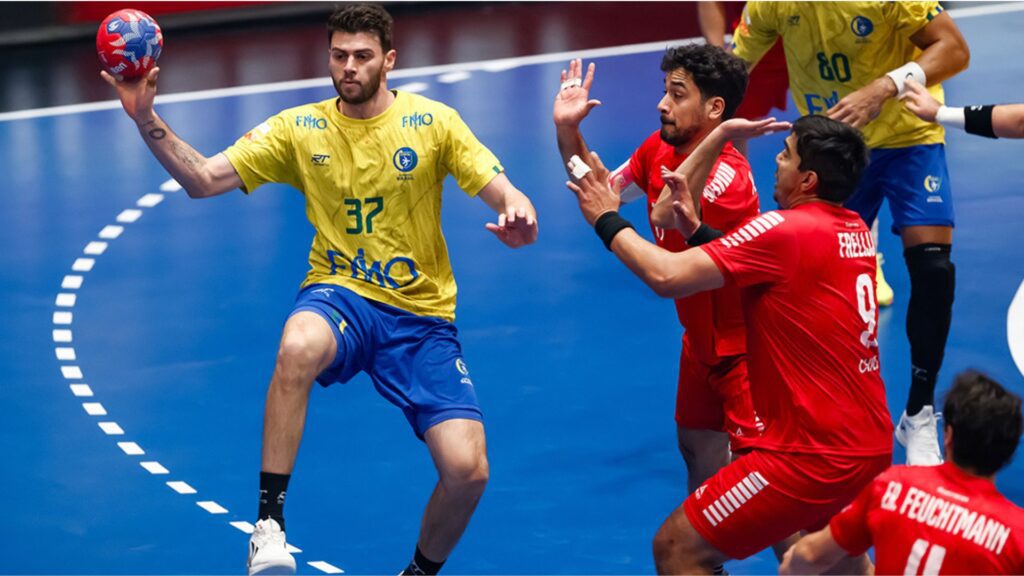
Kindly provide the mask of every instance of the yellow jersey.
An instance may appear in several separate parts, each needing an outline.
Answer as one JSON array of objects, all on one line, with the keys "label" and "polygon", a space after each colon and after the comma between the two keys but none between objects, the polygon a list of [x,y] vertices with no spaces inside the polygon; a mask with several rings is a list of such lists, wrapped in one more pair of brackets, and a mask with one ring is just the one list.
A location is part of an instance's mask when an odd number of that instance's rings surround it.
[{"label": "yellow jersey", "polygon": [[287,183],[305,194],[307,218],[316,230],[309,256],[310,269],[301,287],[317,283],[337,284],[370,299],[419,315],[436,316],[453,322],[457,289],[440,223],[442,187],[447,174],[452,174],[460,188],[473,197],[504,169],[493,154],[479,142],[454,109],[416,94],[395,91],[396,99],[386,111],[370,120],[345,117],[337,108],[337,98],[284,110],[253,129],[224,151],[249,193],[267,182]]},{"label": "yellow jersey", "polygon": [[[909,39],[943,10],[937,1],[824,2],[756,1],[747,3],[743,16],[734,34],[734,55],[755,64],[780,36],[783,41],[791,92],[801,114],[823,113],[844,97],[890,71],[918,57],[922,51]],[[885,102],[879,116],[862,129],[869,148],[896,148],[944,142],[944,131],[941,126],[919,119],[894,97]],[[944,101],[942,86],[937,83],[928,89],[939,102]]]}]

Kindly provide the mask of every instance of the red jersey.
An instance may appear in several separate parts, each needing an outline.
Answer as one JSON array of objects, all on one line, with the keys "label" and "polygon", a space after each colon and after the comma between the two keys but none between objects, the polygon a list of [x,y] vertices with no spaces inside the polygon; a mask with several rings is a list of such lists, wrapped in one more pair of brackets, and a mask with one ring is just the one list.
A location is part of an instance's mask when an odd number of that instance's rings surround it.
[{"label": "red jersey", "polygon": [[1024,511],[1000,494],[992,482],[965,472],[952,463],[948,462],[940,466],[924,467],[895,466],[882,473],[848,506],[830,521],[832,534],[838,544],[852,555],[862,554],[874,544],[876,551],[876,574],[1024,574]]},{"label": "red jersey", "polygon": [[747,324],[747,345],[751,396],[766,427],[757,449],[850,456],[870,456],[891,453],[893,431],[880,372],[875,295],[875,248],[869,230],[855,212],[824,202],[812,201],[793,209],[765,213],[725,237],[702,246],[726,278],[726,285],[742,286],[742,302]]},{"label": "red jersey", "polygon": [[[746,339],[738,289],[729,287],[675,300],[677,314],[696,357],[707,364],[716,364],[718,358],[742,354],[746,349]],[[748,160],[728,142],[709,174],[701,199],[702,220],[709,226],[727,233],[759,212],[759,202]],[[629,165],[636,184],[647,193],[649,222],[652,207],[660,196],[664,185],[660,172],[662,165],[674,171],[687,157],[676,153],[674,147],[664,142],[656,130],[632,155]],[[659,228],[650,223],[657,245],[673,252],[680,252],[690,248],[680,233],[674,229],[667,230]]]}]

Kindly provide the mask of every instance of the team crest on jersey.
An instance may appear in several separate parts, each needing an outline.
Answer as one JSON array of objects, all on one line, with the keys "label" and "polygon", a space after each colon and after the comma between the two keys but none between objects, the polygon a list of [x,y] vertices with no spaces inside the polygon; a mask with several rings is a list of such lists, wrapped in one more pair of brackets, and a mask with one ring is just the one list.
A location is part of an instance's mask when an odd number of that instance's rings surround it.
[{"label": "team crest on jersey", "polygon": [[418,163],[418,155],[411,147],[403,147],[394,152],[392,160],[394,166],[400,173],[397,180],[412,180],[413,176],[408,173],[415,169]]},{"label": "team crest on jersey", "polygon": [[851,22],[851,30],[858,38],[863,38],[869,35],[873,32],[874,28],[873,24],[870,19],[863,16],[855,16]]}]

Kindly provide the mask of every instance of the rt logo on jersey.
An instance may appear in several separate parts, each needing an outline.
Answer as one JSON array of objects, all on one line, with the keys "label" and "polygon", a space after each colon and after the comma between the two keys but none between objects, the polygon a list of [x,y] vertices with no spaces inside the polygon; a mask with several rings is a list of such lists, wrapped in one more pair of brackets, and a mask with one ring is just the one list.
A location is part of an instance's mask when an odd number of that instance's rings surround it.
[{"label": "rt logo on jersey", "polygon": [[934,193],[938,191],[941,185],[941,178],[933,175],[928,175],[924,180],[924,186],[925,190],[931,193]]},{"label": "rt logo on jersey", "polygon": [[326,154],[312,154],[311,159],[313,165],[318,166],[327,166],[330,159],[330,155]]},{"label": "rt logo on jersey", "polygon": [[868,36],[873,32],[873,23],[867,18],[863,16],[855,16],[851,22],[851,31],[857,36],[861,38]]}]

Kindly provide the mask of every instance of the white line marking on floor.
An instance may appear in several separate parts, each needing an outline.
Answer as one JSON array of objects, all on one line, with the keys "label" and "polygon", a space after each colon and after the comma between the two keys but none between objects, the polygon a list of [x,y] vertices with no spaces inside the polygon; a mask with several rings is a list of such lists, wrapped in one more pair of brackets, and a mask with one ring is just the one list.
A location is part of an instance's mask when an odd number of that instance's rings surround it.
[{"label": "white line marking on floor", "polygon": [[137,443],[133,442],[118,442],[117,445],[125,454],[130,456],[141,455],[145,454],[145,452]]},{"label": "white line marking on floor", "polygon": [[147,470],[151,474],[157,475],[168,474],[169,470],[158,462],[156,461],[144,461],[140,462],[140,466]]},{"label": "white line marking on floor", "polygon": [[213,501],[199,501],[195,503],[208,512],[212,514],[224,514],[229,511],[217,503]]},{"label": "white line marking on floor", "polygon": [[315,561],[313,562],[308,562],[307,564],[325,573],[330,574],[341,574],[345,571],[324,561]]},{"label": "white line marking on floor", "polygon": [[88,272],[92,270],[95,264],[95,259],[89,258],[79,258],[74,261],[72,266],[72,270],[78,272]]},{"label": "white line marking on floor", "polygon": [[464,71],[457,71],[445,74],[442,74],[437,77],[437,81],[444,84],[451,84],[463,81],[470,78],[472,76],[470,72]]},{"label": "white line marking on floor", "polygon": [[116,221],[122,223],[133,223],[139,219],[142,215],[142,211],[137,209],[125,209],[116,217]]},{"label": "white line marking on floor", "polygon": [[77,295],[72,293],[58,293],[56,297],[55,304],[56,306],[65,307],[73,307],[75,304],[77,299]]},{"label": "white line marking on floor", "polygon": [[106,410],[101,403],[95,402],[88,402],[82,404],[83,408],[86,412],[88,414],[92,416],[99,416],[108,415]]},{"label": "white line marking on floor", "polygon": [[1021,374],[1024,375],[1024,282],[1022,282],[1019,287],[1010,305],[1007,316],[1007,338],[1012,358]]},{"label": "white line marking on floor", "polygon": [[108,247],[108,243],[104,242],[96,241],[90,241],[84,249],[84,253],[90,255],[102,255]]},{"label": "white line marking on floor", "polygon": [[136,204],[141,207],[148,208],[154,207],[164,200],[164,195],[155,193],[148,193],[143,196],[138,200]]},{"label": "white line marking on floor", "polygon": [[179,191],[183,188],[175,179],[170,179],[161,184],[160,189],[161,192],[175,192]]},{"label": "white line marking on floor", "polygon": [[115,422],[99,422],[98,425],[103,431],[106,435],[124,435],[124,430]]},{"label": "white line marking on floor", "polygon": [[124,229],[122,226],[112,225],[106,225],[100,232],[98,236],[104,239],[116,239],[123,233]]},{"label": "white line marking on floor", "polygon": [[247,534],[252,534],[254,530],[254,525],[249,522],[243,521],[233,521],[228,524]]},{"label": "white line marking on floor", "polygon": [[71,324],[73,319],[73,315],[71,312],[63,311],[58,311],[53,313],[52,319],[54,324],[61,325],[67,325]]},{"label": "white line marking on floor", "polygon": [[62,374],[65,379],[79,379],[84,378],[80,367],[76,366],[61,366],[61,370]]},{"label": "white line marking on floor", "polygon": [[289,543],[286,543],[286,550],[291,553],[294,554],[302,553],[301,549]]},{"label": "white line marking on floor", "polygon": [[72,331],[65,329],[55,329],[52,333],[54,343],[65,343],[72,342]]},{"label": "white line marking on floor", "polygon": [[72,361],[76,360],[76,354],[74,348],[66,347],[56,347],[55,350],[57,360]]},{"label": "white line marking on floor", "polygon": [[79,275],[65,275],[62,281],[61,287],[64,289],[76,289],[80,288],[83,282],[83,277]]},{"label": "white line marking on floor", "polygon": [[194,494],[198,492],[195,489],[184,481],[170,481],[165,483],[173,490],[180,494]]},{"label": "white line marking on floor", "polygon": [[92,397],[93,393],[91,389],[88,384],[71,384],[70,388],[74,396],[79,397]]}]

